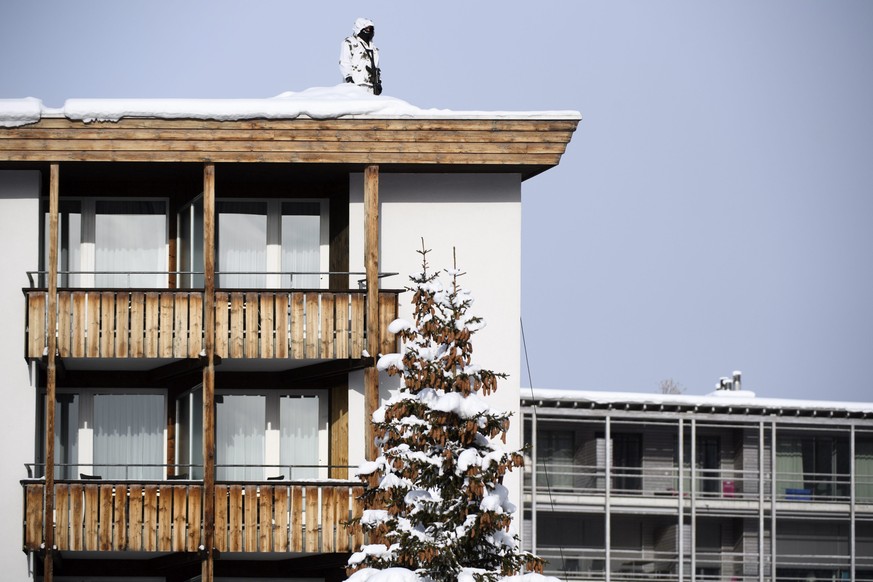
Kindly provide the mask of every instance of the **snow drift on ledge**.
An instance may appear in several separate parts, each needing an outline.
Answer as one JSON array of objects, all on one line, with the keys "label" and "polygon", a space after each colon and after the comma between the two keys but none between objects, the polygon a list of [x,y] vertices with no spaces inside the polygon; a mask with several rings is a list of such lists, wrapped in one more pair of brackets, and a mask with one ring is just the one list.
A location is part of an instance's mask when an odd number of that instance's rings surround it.
[{"label": "snow drift on ledge", "polygon": [[421,109],[400,99],[383,95],[375,96],[364,89],[352,84],[342,84],[332,87],[316,87],[297,92],[286,92],[271,98],[261,99],[68,99],[62,108],[46,108],[40,100],[30,97],[23,99],[0,99],[0,127],[15,127],[37,122],[43,117],[61,117],[84,122],[115,122],[123,118],[192,119],[222,121],[253,119],[291,119],[302,117],[317,119],[334,119],[344,117],[390,118],[513,119],[580,119],[581,115],[575,111],[508,112],[504,111],[455,111],[444,109]]}]

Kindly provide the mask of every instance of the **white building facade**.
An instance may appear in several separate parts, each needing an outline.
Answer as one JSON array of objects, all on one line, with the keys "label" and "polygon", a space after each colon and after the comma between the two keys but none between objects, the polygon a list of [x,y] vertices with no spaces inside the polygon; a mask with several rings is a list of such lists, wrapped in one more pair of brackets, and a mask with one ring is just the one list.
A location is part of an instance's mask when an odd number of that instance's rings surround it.
[{"label": "white building facade", "polygon": [[[511,376],[494,397],[496,406],[518,414],[521,182],[557,164],[580,118],[574,113],[395,115],[334,110],[324,120],[305,117],[293,105],[277,116],[274,103],[183,102],[116,118],[133,105],[110,100],[67,108],[112,121],[91,123],[63,110],[19,116],[34,103],[27,101],[0,120],[0,217],[7,256],[3,290],[4,346],[0,360],[8,391],[3,410],[4,516],[0,557],[8,580],[92,580],[341,579],[348,553],[366,540],[347,520],[361,512],[353,468],[374,454],[367,416],[397,384],[375,373],[375,356],[398,349],[387,323],[399,316],[411,317],[404,290],[407,275],[420,269],[418,250],[425,239],[433,268],[451,268],[453,249],[488,327],[477,336],[477,361]],[[520,505],[520,473],[509,483]],[[509,444],[521,446],[520,427]]]}]

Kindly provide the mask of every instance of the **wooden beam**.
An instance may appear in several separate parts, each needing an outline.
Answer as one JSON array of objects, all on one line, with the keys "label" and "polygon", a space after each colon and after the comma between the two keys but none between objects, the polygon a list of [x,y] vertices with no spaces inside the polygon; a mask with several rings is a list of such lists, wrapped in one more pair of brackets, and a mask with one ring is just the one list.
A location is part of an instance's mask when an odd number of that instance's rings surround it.
[{"label": "wooden beam", "polygon": [[[367,301],[366,305],[367,321],[367,349],[370,357],[377,358],[379,350],[379,281],[378,277],[379,261],[379,167],[375,165],[366,166],[364,174],[364,199],[365,227],[364,260],[367,288]],[[365,370],[365,452],[367,460],[375,460],[378,455],[378,449],[375,444],[374,432],[371,421],[373,414],[379,405],[379,380],[378,371],[374,366]]]},{"label": "wooden beam", "polygon": [[50,165],[49,196],[49,208],[50,220],[49,224],[48,291],[47,303],[48,317],[47,327],[48,343],[47,367],[46,412],[46,433],[45,437],[46,449],[45,468],[44,537],[46,551],[44,559],[44,582],[53,582],[54,526],[54,461],[55,451],[54,442],[55,428],[56,372],[56,362],[57,340],[56,336],[57,314],[58,215],[59,205],[59,165],[55,163]]},{"label": "wooden beam", "polygon": [[204,247],[204,306],[205,316],[204,329],[206,361],[203,372],[203,460],[204,466],[203,535],[205,554],[201,570],[201,582],[213,582],[214,573],[215,495],[215,410],[214,401],[215,379],[215,165],[207,162],[204,166]]}]

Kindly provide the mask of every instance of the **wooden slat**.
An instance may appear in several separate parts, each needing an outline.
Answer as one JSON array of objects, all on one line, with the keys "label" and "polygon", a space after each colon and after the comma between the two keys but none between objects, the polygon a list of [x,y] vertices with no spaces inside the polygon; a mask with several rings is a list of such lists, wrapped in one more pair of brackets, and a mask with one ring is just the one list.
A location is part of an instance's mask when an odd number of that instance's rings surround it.
[{"label": "wooden slat", "polygon": [[128,527],[127,504],[128,500],[127,489],[126,485],[117,485],[115,488],[115,493],[113,501],[113,537],[112,546],[115,551],[126,551],[128,548]]},{"label": "wooden slat", "polygon": [[291,347],[291,359],[304,359],[304,294],[296,292],[291,294],[291,331],[290,335]]},{"label": "wooden slat", "polygon": [[71,294],[68,292],[58,292],[58,352],[61,358],[70,357],[72,347],[71,342],[72,324],[71,301]]},{"label": "wooden slat", "polygon": [[185,551],[186,547],[187,528],[187,487],[183,485],[175,485],[173,488],[172,547],[172,551],[177,552]]},{"label": "wooden slat", "polygon": [[305,294],[305,320],[304,343],[304,357],[308,359],[319,358],[318,330],[319,320],[319,294],[311,292]]},{"label": "wooden slat", "polygon": [[288,319],[289,297],[287,293],[277,293],[275,297],[275,322],[274,326],[276,338],[275,339],[275,357],[281,359],[287,359],[289,355],[289,338]]},{"label": "wooden slat", "polygon": [[103,484],[99,486],[99,508],[97,516],[98,540],[98,549],[101,551],[108,551],[112,549],[112,526],[113,486],[110,484]]},{"label": "wooden slat", "polygon": [[173,357],[174,353],[174,339],[173,334],[174,312],[174,294],[170,292],[162,292],[160,296],[159,334],[159,357],[168,358]]},{"label": "wooden slat", "polygon": [[297,485],[291,486],[290,513],[291,517],[290,536],[290,551],[295,552],[302,552],[304,547],[303,540],[303,488]]},{"label": "wooden slat", "polygon": [[47,345],[46,326],[46,294],[42,292],[29,292],[27,296],[28,304],[28,339],[27,356],[31,358],[41,358]]},{"label": "wooden slat", "polygon": [[80,484],[72,484],[70,488],[70,538],[69,549],[75,551],[79,551],[84,549],[83,535],[84,523],[84,487]]},{"label": "wooden slat", "polygon": [[245,306],[244,310],[245,314],[244,351],[245,358],[258,358],[258,353],[259,342],[258,325],[259,320],[258,313],[258,306],[259,302],[258,293],[252,292],[245,293]]},{"label": "wooden slat", "polygon": [[334,512],[336,532],[336,543],[335,550],[338,552],[346,552],[350,551],[350,542],[347,524],[349,517],[349,489],[346,487],[336,487],[334,496],[335,506]]},{"label": "wooden slat", "polygon": [[274,506],[274,546],[273,551],[278,552],[289,552],[288,520],[289,514],[289,507],[288,486],[277,486],[273,488]]},{"label": "wooden slat", "polygon": [[260,294],[259,311],[260,347],[260,358],[274,358],[274,294],[264,292]]},{"label": "wooden slat", "polygon": [[99,356],[103,358],[110,358],[115,357],[114,351],[115,343],[115,293],[108,291],[100,293],[101,310],[100,315],[100,327]]},{"label": "wooden slat", "polygon": [[39,149],[31,151],[3,149],[0,142],[0,161],[16,162],[21,161],[52,162],[58,163],[80,162],[223,163],[274,163],[375,165],[398,164],[423,165],[444,167],[452,165],[474,166],[472,165],[519,167],[532,166],[537,169],[558,165],[564,147],[554,149],[561,151],[546,153],[451,153],[433,152],[421,153],[321,152],[280,151],[276,152],[220,151],[173,151],[165,150],[143,151],[99,151],[92,148],[63,151]]},{"label": "wooden slat", "polygon": [[243,343],[244,339],[243,300],[243,293],[235,292],[230,294],[230,333],[229,358],[242,358],[244,354],[244,348]]},{"label": "wooden slat", "polygon": [[[207,139],[161,140],[137,139],[97,139],[89,140],[56,138],[42,141],[44,152],[82,152],[83,145],[88,153],[99,157],[101,152],[117,152],[123,155],[135,152],[155,152],[159,155],[171,152],[179,152],[180,156],[197,152],[221,154],[236,152],[275,154],[285,152],[307,158],[313,162],[325,157],[325,162],[341,154],[351,157],[369,153],[383,158],[372,163],[396,163],[410,159],[423,161],[429,159],[434,163],[443,154],[460,158],[459,154],[467,154],[470,159],[468,163],[475,163],[478,157],[501,155],[505,156],[526,154],[530,155],[564,153],[564,144],[544,140],[521,142],[509,142],[493,143],[481,140],[468,142],[423,140],[419,141],[348,141],[306,140],[210,139],[210,134],[199,136]],[[33,146],[33,140],[7,138],[0,141],[0,151],[19,151]]]},{"label": "wooden slat", "polygon": [[155,485],[145,485],[144,492],[143,508],[144,512],[143,527],[143,551],[157,551],[158,517],[158,502],[157,497],[158,487]]},{"label": "wooden slat", "polygon": [[188,487],[188,513],[186,551],[191,552],[197,551],[201,542],[202,512],[202,485],[193,485]]},{"label": "wooden slat", "polygon": [[176,292],[175,296],[173,332],[173,343],[172,354],[174,358],[184,358],[188,357],[188,308],[188,293]]},{"label": "wooden slat", "polygon": [[86,297],[84,292],[73,292],[72,297],[72,346],[71,353],[72,357],[85,357],[86,303]]},{"label": "wooden slat", "polygon": [[[352,488],[351,494],[352,496],[352,518],[358,518],[363,515],[364,507],[363,502],[361,498],[364,492],[364,486],[357,486]],[[362,528],[358,525],[353,529],[352,544],[352,551],[358,551],[364,543],[364,536]]]},{"label": "wooden slat", "polygon": [[311,552],[319,552],[318,543],[318,513],[319,507],[318,492],[319,488],[314,486],[307,486],[305,489],[305,546],[304,551]]},{"label": "wooden slat", "polygon": [[231,552],[239,552],[243,551],[243,489],[241,485],[237,484],[230,485],[229,498],[229,539],[228,550]]},{"label": "wooden slat", "polygon": [[258,551],[266,553],[273,551],[272,545],[273,531],[273,490],[272,486],[265,485],[261,485],[259,493],[259,522]]},{"label": "wooden slat", "polygon": [[327,486],[321,488],[321,531],[322,547],[321,551],[326,552],[334,552],[335,546],[334,539],[334,535],[336,523],[335,504],[335,488]]},{"label": "wooden slat", "polygon": [[363,294],[356,293],[351,295],[351,322],[350,345],[350,357],[353,359],[361,358],[364,346],[364,319],[365,303]]},{"label": "wooden slat", "polygon": [[225,292],[215,292],[215,354],[222,358],[228,357],[228,335],[229,331],[228,324],[228,294]]},{"label": "wooden slat", "polygon": [[244,509],[244,519],[245,523],[244,538],[245,551],[250,552],[258,551],[258,534],[257,530],[258,522],[258,518],[257,514],[258,510],[257,487],[254,484],[245,486]]},{"label": "wooden slat", "polygon": [[321,326],[320,349],[320,357],[323,359],[332,359],[334,356],[334,332],[335,326],[334,303],[334,295],[327,293],[321,293]]},{"label": "wooden slat", "polygon": [[145,294],[145,329],[144,352],[144,357],[149,358],[158,357],[158,352],[160,298],[159,294],[154,292],[149,292]]},{"label": "wooden slat", "polygon": [[43,501],[44,485],[26,485],[25,490],[26,507],[25,514],[26,525],[25,530],[25,548],[30,551],[35,551],[39,550],[43,540],[43,532],[44,514]]},{"label": "wooden slat", "polygon": [[[572,130],[566,122],[551,121],[549,125],[539,124],[540,130],[494,128],[492,124],[486,128],[472,129],[469,125],[463,129],[444,127],[424,130],[419,127],[407,129],[389,129],[369,127],[337,128],[326,130],[283,127],[256,128],[228,127],[224,128],[188,127],[135,128],[110,126],[81,128],[77,127],[51,128],[47,126],[5,129],[0,135],[0,139],[12,146],[23,146],[19,141],[54,140],[78,140],[83,141],[117,139],[139,142],[165,141],[172,142],[219,140],[224,142],[243,141],[266,141],[277,142],[288,141],[328,143],[333,142],[356,143],[403,142],[415,143],[442,142],[474,143],[481,142],[498,144],[509,143],[553,142],[569,141]],[[122,120],[118,123],[125,123],[133,120]]]},{"label": "wooden slat", "polygon": [[141,292],[131,292],[130,321],[130,356],[134,358],[142,358],[145,354],[145,294]]},{"label": "wooden slat", "polygon": [[56,484],[55,487],[55,544],[60,551],[69,550],[70,523],[69,509],[70,501],[70,484]]},{"label": "wooden slat", "polygon": [[335,305],[335,327],[336,331],[335,346],[335,357],[338,359],[349,359],[349,294],[345,293],[343,294],[336,294],[334,299]]},{"label": "wooden slat", "polygon": [[172,546],[172,512],[173,498],[172,487],[168,485],[162,485],[159,487],[158,504],[158,551],[170,551]]},{"label": "wooden slat", "polygon": [[128,512],[129,516],[128,533],[128,545],[130,550],[135,551],[141,551],[143,549],[143,486],[138,484],[131,484],[129,488],[129,499]]},{"label": "wooden slat", "polygon": [[215,508],[214,513],[215,517],[214,532],[214,547],[220,551],[228,551],[228,485],[215,485]]},{"label": "wooden slat", "polygon": [[84,550],[94,551],[98,549],[98,523],[99,501],[99,486],[95,484],[89,484],[84,486]]},{"label": "wooden slat", "polygon": [[[229,133],[248,131],[258,135],[272,135],[273,131],[287,130],[296,133],[300,131],[318,131],[318,135],[339,132],[340,137],[349,131],[395,131],[408,134],[416,141],[424,139],[433,132],[442,131],[506,132],[511,131],[529,132],[564,131],[572,132],[579,122],[575,119],[392,119],[328,119],[322,120],[298,118],[289,120],[252,120],[220,121],[180,119],[134,118],[123,119],[111,124],[90,124],[79,121],[61,118],[43,118],[37,123],[16,129],[26,135],[41,129],[50,129],[49,137],[59,130],[67,129],[77,133],[92,131],[98,136],[108,134],[122,136],[138,129],[167,131],[172,129],[222,131]],[[216,134],[226,138],[226,134]]]},{"label": "wooden slat", "polygon": [[129,331],[129,321],[130,315],[129,296],[128,292],[121,291],[117,293],[115,304],[115,343],[114,347],[115,353],[115,357],[122,358],[127,358],[129,351],[129,341],[128,337]]},{"label": "wooden slat", "polygon": [[197,358],[203,349],[203,298],[202,293],[191,293],[189,296],[189,326],[188,349],[187,354],[188,358]]},{"label": "wooden slat", "polygon": [[[384,354],[397,352],[395,334],[390,333],[388,329],[391,322],[396,319],[396,295],[384,293],[379,296],[380,309],[379,307],[380,331],[380,353]],[[378,357],[374,353],[373,357]]]},{"label": "wooden slat", "polygon": [[100,342],[100,292],[90,292],[86,294],[87,311],[86,352],[86,357],[93,358],[99,356]]}]

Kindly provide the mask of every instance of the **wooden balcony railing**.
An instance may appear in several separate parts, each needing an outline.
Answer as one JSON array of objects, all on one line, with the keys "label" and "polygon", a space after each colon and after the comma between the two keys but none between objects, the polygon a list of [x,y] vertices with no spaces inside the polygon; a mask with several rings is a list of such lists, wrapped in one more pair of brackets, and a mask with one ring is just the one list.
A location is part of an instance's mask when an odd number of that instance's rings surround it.
[{"label": "wooden balcony railing", "polygon": [[[203,541],[203,485],[199,483],[98,483],[64,482],[55,484],[54,541],[59,551],[90,551],[197,552]],[[365,540],[360,528],[347,525],[350,518],[362,515],[363,508],[358,499],[364,488],[356,483],[322,483],[238,484],[218,484],[215,488],[215,547],[221,552],[281,552],[314,553],[347,552],[359,547]],[[24,551],[38,551],[43,541],[45,483],[29,480],[22,482],[24,490]]]},{"label": "wooden balcony railing", "polygon": [[[361,359],[365,343],[365,292],[283,291],[262,291],[216,292],[215,335],[216,355],[226,358]],[[185,290],[148,291],[126,290],[59,290],[58,295],[57,342],[60,358],[197,358],[204,346],[204,301],[202,292]],[[47,348],[47,303],[45,290],[26,290],[27,312],[26,339],[26,358],[41,358]],[[380,344],[384,353],[396,351],[396,339],[386,329],[397,313],[397,291],[383,291],[379,293],[380,313]]]}]

